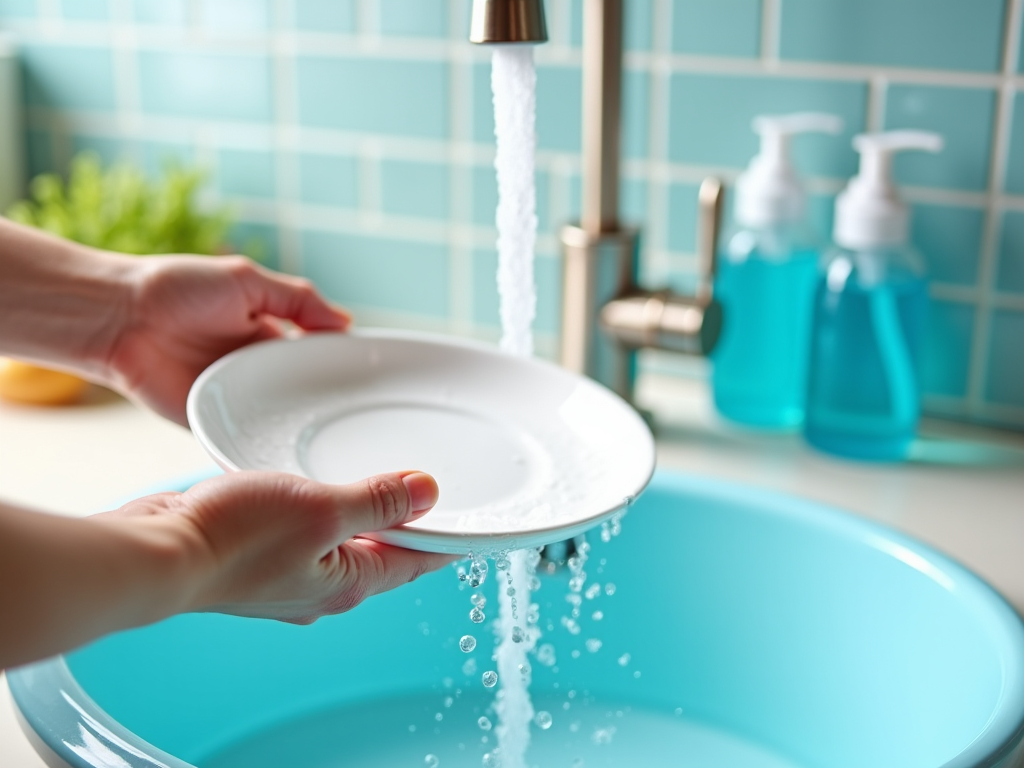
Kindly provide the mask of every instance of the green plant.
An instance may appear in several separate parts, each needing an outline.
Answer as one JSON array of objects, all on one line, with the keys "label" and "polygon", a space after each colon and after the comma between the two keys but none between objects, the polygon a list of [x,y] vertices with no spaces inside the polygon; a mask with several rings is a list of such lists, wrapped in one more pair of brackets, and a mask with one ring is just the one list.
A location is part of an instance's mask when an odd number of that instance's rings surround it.
[{"label": "green plant", "polygon": [[15,203],[8,211],[8,218],[84,244],[124,253],[143,255],[167,253],[215,254],[224,252],[227,247],[225,237],[232,220],[224,208],[206,214],[198,210],[195,197],[205,175],[201,171],[168,164],[162,179],[150,182],[137,167],[121,162],[104,171],[97,154],[86,151],[73,157],[67,182],[55,174],[42,174],[33,179],[30,186],[31,199]]}]

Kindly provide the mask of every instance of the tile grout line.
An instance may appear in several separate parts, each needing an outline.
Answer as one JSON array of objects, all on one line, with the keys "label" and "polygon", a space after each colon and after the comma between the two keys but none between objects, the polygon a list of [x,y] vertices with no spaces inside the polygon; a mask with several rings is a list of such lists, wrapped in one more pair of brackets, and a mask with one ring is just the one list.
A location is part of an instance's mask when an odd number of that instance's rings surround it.
[{"label": "tile grout line", "polygon": [[993,295],[995,291],[996,267],[999,252],[1003,213],[997,202],[1005,185],[1015,98],[1014,77],[1020,52],[1022,15],[1024,11],[1024,0],[1009,0],[1005,17],[1002,75],[1003,81],[998,91],[992,140],[987,198],[978,281],[980,293],[975,313],[975,325],[972,341],[968,385],[966,396],[969,413],[984,404],[987,383],[993,320]]},{"label": "tile grout line", "polygon": [[301,236],[297,223],[294,209],[300,198],[299,192],[301,183],[297,148],[288,138],[298,121],[297,108],[296,73],[289,38],[295,17],[294,0],[275,0],[271,14],[276,17],[271,40],[272,73],[274,91],[273,144],[274,150],[277,211],[277,239],[280,269],[291,274],[302,274],[304,270]]},{"label": "tile grout line", "polygon": [[647,179],[648,199],[647,233],[641,241],[641,274],[661,281],[667,277],[668,264],[662,255],[667,246],[669,214],[669,181],[662,172],[669,159],[669,143],[668,128],[671,100],[671,74],[667,66],[667,60],[672,44],[672,0],[655,0],[652,16],[652,49],[660,54],[655,60],[656,64],[651,73],[649,135],[649,171]]},{"label": "tile grout line", "polygon": [[451,124],[447,143],[448,169],[450,183],[448,223],[451,228],[449,234],[449,323],[451,331],[463,335],[470,333],[473,327],[472,275],[473,265],[472,247],[468,239],[461,237],[461,225],[469,223],[472,200],[472,168],[456,162],[457,147],[471,137],[474,94],[472,86],[474,59],[466,50],[467,42],[458,42],[463,5],[462,0],[449,0],[449,44],[452,48],[452,59],[449,65],[449,107]]},{"label": "tile grout line", "polygon": [[771,66],[777,65],[780,57],[782,0],[762,0],[761,11],[760,50],[760,60]]}]

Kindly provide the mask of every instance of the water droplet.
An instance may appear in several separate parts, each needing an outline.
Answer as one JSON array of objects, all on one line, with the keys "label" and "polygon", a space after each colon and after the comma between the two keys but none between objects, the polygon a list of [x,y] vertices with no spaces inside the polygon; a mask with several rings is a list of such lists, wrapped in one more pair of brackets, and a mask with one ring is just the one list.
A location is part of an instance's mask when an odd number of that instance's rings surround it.
[{"label": "water droplet", "polygon": [[610,744],[617,729],[613,727],[607,728],[600,728],[594,731],[592,738],[593,742],[598,745]]},{"label": "water droplet", "polygon": [[529,581],[529,588],[531,592],[535,592],[540,589],[541,585],[540,579],[536,576],[532,576]]},{"label": "water droplet", "polygon": [[571,577],[569,581],[569,587],[571,591],[577,593],[581,591],[585,582],[586,576],[585,572],[580,571],[580,573]]},{"label": "water droplet", "polygon": [[585,597],[589,600],[593,600],[601,593],[601,589],[600,584],[595,583],[588,587],[585,593]]},{"label": "water droplet", "polygon": [[436,768],[439,766],[440,762],[439,758],[435,755],[429,754],[425,756],[424,762],[427,768]]},{"label": "water droplet", "polygon": [[618,664],[624,667],[628,665],[631,659],[631,654],[627,652],[621,655],[618,659]]},{"label": "water droplet", "polygon": [[475,623],[482,623],[485,619],[485,615],[483,611],[478,607],[474,607],[470,612],[469,616],[471,621]]},{"label": "water droplet", "polygon": [[412,724],[411,723],[408,727],[408,731],[411,733],[415,733],[416,731],[416,725]]},{"label": "water droplet", "polygon": [[601,621],[604,617],[603,611],[599,610],[595,610],[592,615],[592,619],[595,621]]},{"label": "water droplet", "polygon": [[609,596],[614,595],[616,591],[616,587],[614,583],[609,582],[605,586],[605,594]]},{"label": "water droplet", "polygon": [[500,768],[500,761],[498,756],[492,752],[485,753],[482,759],[482,764],[484,768]]},{"label": "water droplet", "polygon": [[445,708],[449,708],[453,705],[454,699],[450,696],[449,696],[445,698],[443,703]]},{"label": "water droplet", "polygon": [[486,604],[486,599],[484,595],[480,593],[473,593],[470,598],[472,605],[477,606],[483,608]]},{"label": "water droplet", "polygon": [[467,676],[471,676],[476,673],[477,669],[477,663],[475,658],[470,658],[463,664],[462,669],[463,674]]},{"label": "water droplet", "polygon": [[532,671],[532,669],[528,662],[523,662],[518,665],[518,669],[521,674],[525,676],[530,674]]},{"label": "water droplet", "polygon": [[601,524],[600,537],[603,543],[607,543],[611,541],[612,536],[609,524],[605,522]]},{"label": "water droplet", "polygon": [[482,682],[484,686],[490,688],[495,686],[498,680],[498,676],[496,672],[490,670],[483,673],[482,678]]},{"label": "water droplet", "polygon": [[538,662],[547,667],[553,666],[556,662],[556,652],[553,645],[545,643],[538,647],[536,654],[536,658]]},{"label": "water droplet", "polygon": [[485,716],[481,716],[478,720],[477,723],[480,729],[484,731],[490,731],[492,727],[491,721]]},{"label": "water droplet", "polygon": [[581,629],[577,622],[572,618],[563,616],[561,620],[562,625],[573,635],[579,635],[581,630]]},{"label": "water droplet", "polygon": [[592,638],[587,640],[585,644],[588,651],[592,653],[595,653],[599,651],[603,644],[601,640]]},{"label": "water droplet", "polygon": [[523,642],[525,638],[525,634],[521,627],[517,626],[513,626],[511,637],[514,643],[519,643]]},{"label": "water droplet", "polygon": [[674,713],[677,717],[678,716],[682,715],[683,711],[682,707],[678,707],[674,709]]},{"label": "water droplet", "polygon": [[438,711],[435,715],[435,720],[440,723],[443,719],[443,713],[439,712]]},{"label": "water droplet", "polygon": [[457,575],[460,582],[464,582],[467,580],[468,576],[466,569],[462,566],[457,567]]},{"label": "water droplet", "polygon": [[462,651],[466,653],[472,652],[475,648],[477,644],[476,638],[470,635],[464,635],[459,642],[459,646]]},{"label": "water droplet", "polygon": [[571,653],[571,657],[574,659],[578,659],[579,658],[581,654],[579,650],[578,649],[574,649]]},{"label": "water droplet", "polygon": [[638,671],[635,671],[633,674],[634,679],[638,679],[641,677],[641,673],[638,669]]},{"label": "water droplet", "polygon": [[495,561],[496,568],[500,571],[507,571],[510,567],[510,562],[506,554],[499,554]]},{"label": "water droplet", "polygon": [[551,727],[553,720],[552,715],[546,711],[540,711],[535,715],[534,721],[538,727],[543,730],[547,730]]},{"label": "water droplet", "polygon": [[569,728],[570,732],[575,733],[579,731],[581,727],[581,721],[575,720],[570,724]]},{"label": "water droplet", "polygon": [[567,697],[571,700],[576,698],[577,692],[573,689],[569,691],[568,690]]},{"label": "water droplet", "polygon": [[512,597],[516,595],[516,591],[514,587],[510,586],[506,589],[506,595],[510,597]]}]

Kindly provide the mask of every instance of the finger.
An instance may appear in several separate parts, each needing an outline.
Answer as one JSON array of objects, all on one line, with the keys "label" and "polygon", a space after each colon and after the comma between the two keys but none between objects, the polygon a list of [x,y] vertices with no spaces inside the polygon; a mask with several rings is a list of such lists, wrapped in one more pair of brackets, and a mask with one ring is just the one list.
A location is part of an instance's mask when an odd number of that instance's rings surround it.
[{"label": "finger", "polygon": [[263,317],[259,322],[257,329],[250,340],[251,343],[280,338],[285,335],[285,333],[279,322],[272,318],[268,317]]},{"label": "finger", "polygon": [[257,268],[249,272],[251,285],[257,300],[255,311],[290,320],[305,330],[345,330],[351,323],[351,317],[346,311],[329,303],[308,280]]},{"label": "finger", "polygon": [[351,609],[367,598],[395,588],[412,581],[427,573],[440,569],[459,558],[452,555],[422,552],[401,548],[366,539],[354,539],[339,547],[343,567],[348,575],[346,586],[332,602],[330,612],[340,613]]},{"label": "finger", "polygon": [[436,482],[429,474],[415,471],[378,475],[356,483],[336,487],[336,498],[337,508],[342,519],[340,534],[346,539],[359,534],[386,529],[412,521],[420,517],[432,508],[438,500],[439,492]]}]

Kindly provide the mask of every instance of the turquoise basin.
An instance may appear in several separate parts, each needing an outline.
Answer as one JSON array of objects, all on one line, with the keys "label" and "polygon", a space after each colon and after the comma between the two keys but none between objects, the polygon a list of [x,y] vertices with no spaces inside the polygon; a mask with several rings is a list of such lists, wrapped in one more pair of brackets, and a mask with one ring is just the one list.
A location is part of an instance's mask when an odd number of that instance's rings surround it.
[{"label": "turquoise basin", "polygon": [[[550,730],[533,729],[530,763],[539,766],[703,766],[873,768],[1017,766],[1024,758],[1024,628],[1014,611],[982,581],[942,555],[886,528],[799,499],[661,472],[623,523],[623,534],[606,544],[593,534],[588,584],[600,583],[601,595],[583,602],[582,633],[573,636],[559,621],[570,609],[566,574],[545,575],[535,598],[541,606],[544,639],[557,649],[554,667],[533,663],[535,703],[554,717]],[[11,689],[29,735],[53,765],[236,768],[297,768],[423,766],[427,754],[437,755],[440,767],[479,766],[495,735],[476,726],[494,696],[480,682],[480,673],[492,667],[490,630],[468,622],[469,596],[447,568],[341,615],[304,627],[212,615],[188,615],[102,640],[65,657],[10,672]],[[471,655],[460,652],[456,639],[470,632],[481,642]],[[494,596],[493,572],[484,590]],[[477,670],[463,672],[471,658]]]}]

